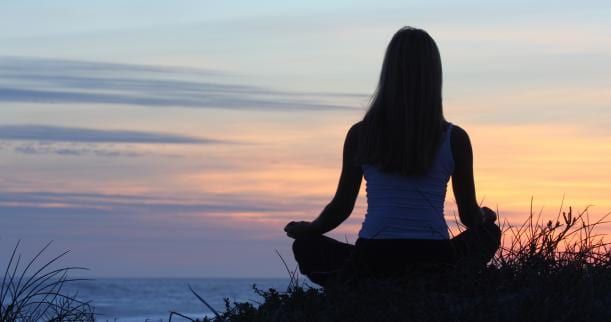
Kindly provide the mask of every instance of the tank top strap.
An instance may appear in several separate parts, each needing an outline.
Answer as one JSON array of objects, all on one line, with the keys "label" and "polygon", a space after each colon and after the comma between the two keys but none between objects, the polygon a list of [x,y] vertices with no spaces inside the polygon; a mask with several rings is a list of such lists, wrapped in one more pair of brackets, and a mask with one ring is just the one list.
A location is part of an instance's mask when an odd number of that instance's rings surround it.
[{"label": "tank top strap", "polygon": [[451,133],[453,125],[452,123],[448,122],[448,125],[445,132],[443,140],[443,145],[445,145],[449,146],[450,144]]}]

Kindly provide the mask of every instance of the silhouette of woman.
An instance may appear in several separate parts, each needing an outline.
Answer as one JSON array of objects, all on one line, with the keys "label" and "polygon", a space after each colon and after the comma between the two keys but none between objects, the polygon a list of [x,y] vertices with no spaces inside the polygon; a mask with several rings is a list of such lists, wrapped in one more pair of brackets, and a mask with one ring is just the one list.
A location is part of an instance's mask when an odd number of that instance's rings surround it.
[{"label": "silhouette of woman", "polygon": [[[440,56],[436,42],[423,30],[405,26],[395,34],[387,47],[378,85],[369,109],[363,119],[349,129],[344,143],[342,171],[335,196],[314,221],[289,222],[284,229],[289,237],[294,238],[293,251],[301,272],[314,282],[324,286],[333,281],[371,277],[378,278],[400,277],[409,272],[451,267],[462,261],[485,265],[493,256],[500,244],[501,232],[497,225],[495,212],[485,207],[481,208],[477,205],[473,174],[473,152],[467,132],[460,127],[445,120],[442,110],[442,72]],[[354,207],[363,176],[366,181],[367,211],[355,245],[340,242],[323,235],[335,228],[348,218]],[[443,212],[446,191],[450,176],[461,222],[468,228],[456,237],[450,239]]]}]

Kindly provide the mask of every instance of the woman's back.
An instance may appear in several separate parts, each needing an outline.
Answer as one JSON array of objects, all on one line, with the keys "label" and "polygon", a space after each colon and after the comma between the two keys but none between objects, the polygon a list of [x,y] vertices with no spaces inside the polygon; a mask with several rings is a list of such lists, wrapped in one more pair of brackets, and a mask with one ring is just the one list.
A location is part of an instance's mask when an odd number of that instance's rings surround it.
[{"label": "woman's back", "polygon": [[392,174],[381,171],[379,167],[367,164],[362,165],[363,173],[366,183],[367,201],[368,207],[364,222],[359,233],[359,238],[376,239],[449,239],[448,230],[443,214],[448,181],[454,170],[454,161],[450,141],[452,125],[448,123],[437,150],[436,156],[428,172],[422,176],[405,176],[397,174]]}]

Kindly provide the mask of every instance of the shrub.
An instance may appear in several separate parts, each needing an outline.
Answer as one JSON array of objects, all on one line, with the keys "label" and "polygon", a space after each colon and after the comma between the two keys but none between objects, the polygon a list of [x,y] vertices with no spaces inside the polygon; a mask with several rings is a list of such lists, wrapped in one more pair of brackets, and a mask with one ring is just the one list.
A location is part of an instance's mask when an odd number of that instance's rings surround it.
[{"label": "shrub", "polygon": [[202,318],[206,322],[235,321],[459,321],[611,321],[611,251],[604,239],[605,235],[596,233],[596,228],[605,222],[606,216],[591,223],[587,209],[574,215],[572,208],[559,212],[556,220],[542,222],[540,214],[535,215],[531,208],[530,216],[521,225],[511,226],[506,221],[501,225],[505,238],[494,258],[485,268],[474,270],[468,267],[458,267],[451,271],[434,275],[412,275],[401,279],[364,281],[355,287],[346,288],[341,285],[325,289],[315,288],[305,283],[300,283],[297,272],[288,270],[291,280],[285,293],[274,289],[262,290],[253,285],[254,291],[263,298],[262,303],[234,302],[225,299],[225,311],[212,318]]}]

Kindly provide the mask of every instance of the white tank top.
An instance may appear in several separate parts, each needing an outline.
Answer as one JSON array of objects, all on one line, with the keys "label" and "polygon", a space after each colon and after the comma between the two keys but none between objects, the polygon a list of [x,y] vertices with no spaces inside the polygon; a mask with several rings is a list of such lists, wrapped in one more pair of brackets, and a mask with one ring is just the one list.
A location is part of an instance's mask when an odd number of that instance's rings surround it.
[{"label": "white tank top", "polygon": [[366,164],[362,166],[363,171],[366,182],[367,202],[367,212],[359,234],[359,238],[374,239],[449,239],[448,228],[444,218],[444,204],[448,181],[454,170],[454,161],[451,149],[450,139],[452,124],[448,124],[434,161],[430,169],[426,175],[418,177],[409,177],[384,173],[378,167]]}]

